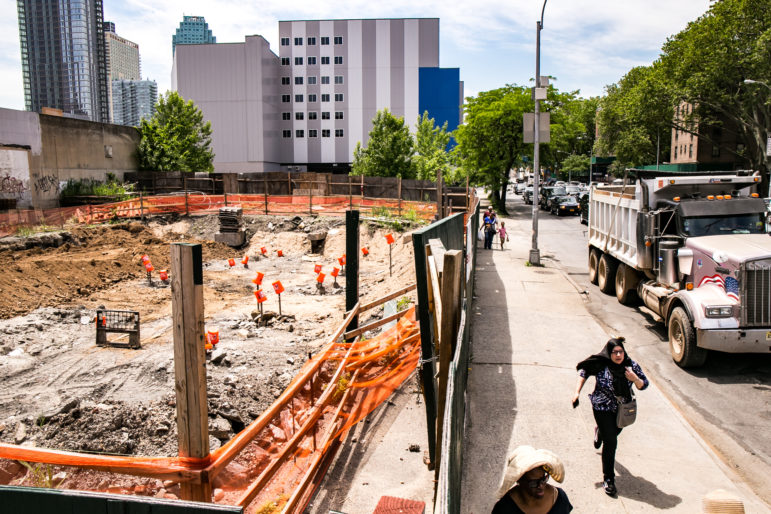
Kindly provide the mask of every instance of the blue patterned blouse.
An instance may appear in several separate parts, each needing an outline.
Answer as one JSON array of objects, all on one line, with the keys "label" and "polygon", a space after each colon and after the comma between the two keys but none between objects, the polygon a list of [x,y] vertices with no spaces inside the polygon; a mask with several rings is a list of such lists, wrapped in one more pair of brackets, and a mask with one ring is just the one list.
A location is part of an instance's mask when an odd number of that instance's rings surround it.
[{"label": "blue patterned blouse", "polygon": [[[612,411],[614,412],[618,410],[618,404],[613,391],[613,377],[608,367],[606,367],[596,375],[595,389],[589,396],[593,409],[600,411]],[[642,389],[646,389],[649,385],[649,381],[638,364],[632,360],[632,370],[643,382]],[[586,378],[586,371],[582,369],[578,372],[581,377]],[[629,385],[630,391],[634,386],[630,380]]]}]

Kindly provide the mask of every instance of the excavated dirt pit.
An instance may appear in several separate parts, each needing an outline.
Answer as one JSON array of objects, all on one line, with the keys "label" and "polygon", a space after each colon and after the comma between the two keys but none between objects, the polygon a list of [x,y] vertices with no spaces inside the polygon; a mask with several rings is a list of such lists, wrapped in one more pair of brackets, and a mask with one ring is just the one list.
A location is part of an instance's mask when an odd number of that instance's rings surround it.
[{"label": "excavated dirt pit", "polygon": [[[221,340],[207,362],[210,446],[214,450],[261,414],[278,397],[310,354],[316,352],[343,320],[345,276],[340,276],[336,287],[328,274],[345,250],[345,227],[343,218],[244,216],[248,245],[239,251],[212,241],[219,225],[215,215],[189,218],[153,219],[146,225],[135,223],[72,228],[57,234],[0,240],[0,403],[0,441],[38,447],[126,455],[172,456],[177,454],[177,444],[170,286],[159,284],[157,271],[150,286],[140,259],[146,253],[157,270],[169,268],[169,242],[199,242],[203,244],[205,317],[207,329],[218,327]],[[393,275],[389,277],[387,234],[393,231],[362,223],[360,237],[370,254],[360,259],[360,296],[367,302],[415,281],[411,238],[394,232]],[[70,468],[46,484],[69,488],[118,491],[172,497],[175,485],[151,479],[118,476]],[[141,350],[95,346],[95,313],[98,308],[139,311],[141,322]],[[0,460],[0,484],[40,485],[42,470],[30,471],[17,462]],[[265,274],[263,285],[269,290],[263,322],[258,317],[252,280],[257,270]],[[278,303],[270,284],[280,279],[286,290],[282,295],[282,316],[278,316]],[[315,264],[322,265],[327,276],[323,293],[316,288]],[[322,243],[312,243],[309,234],[327,233]],[[382,308],[365,315],[361,322],[382,316]],[[239,263],[243,254],[250,255],[248,270]],[[268,257],[260,257],[260,247],[269,249]],[[231,269],[226,260],[232,257],[238,264]],[[60,468],[43,470],[55,474]],[[275,256],[280,248],[285,257]]]}]

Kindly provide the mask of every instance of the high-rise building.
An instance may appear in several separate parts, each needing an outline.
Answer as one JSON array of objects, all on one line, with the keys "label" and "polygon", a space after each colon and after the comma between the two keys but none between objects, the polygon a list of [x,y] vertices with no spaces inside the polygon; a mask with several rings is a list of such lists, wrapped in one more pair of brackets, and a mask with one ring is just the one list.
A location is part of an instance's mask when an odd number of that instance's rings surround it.
[{"label": "high-rise building", "polygon": [[204,17],[200,16],[183,16],[183,20],[176,32],[172,37],[172,43],[173,55],[177,44],[205,44],[216,43],[216,37],[212,35],[212,31],[209,29]]},{"label": "high-rise building", "polygon": [[376,111],[387,108],[396,116],[402,117],[413,132],[419,116],[426,110],[440,127],[446,120],[450,132],[461,123],[463,88],[459,68],[439,68],[439,18],[398,19],[279,21],[279,50],[276,56],[262,36],[247,36],[244,43],[185,46],[175,55],[172,71],[172,89],[198,106],[213,128],[212,142],[215,170],[242,172],[286,170],[288,166],[299,170],[348,172],[358,141],[366,146]]},{"label": "high-rise building", "polygon": [[115,30],[115,26],[113,22],[103,22],[106,52],[106,62],[108,81],[108,90],[110,114],[110,121],[115,121],[113,110],[114,103],[112,94],[113,88],[111,82],[117,79],[132,80],[141,80],[140,67],[140,58],[138,45],[116,34]]},{"label": "high-rise building", "polygon": [[18,16],[26,110],[39,112],[46,107],[58,109],[70,115],[100,122],[109,120],[109,111],[105,48],[104,41],[102,0],[17,0]]},{"label": "high-rise building", "polygon": [[154,115],[157,98],[157,83],[152,80],[136,80],[114,79],[112,83],[113,113],[113,123],[123,125],[138,126],[143,118],[150,118]]}]

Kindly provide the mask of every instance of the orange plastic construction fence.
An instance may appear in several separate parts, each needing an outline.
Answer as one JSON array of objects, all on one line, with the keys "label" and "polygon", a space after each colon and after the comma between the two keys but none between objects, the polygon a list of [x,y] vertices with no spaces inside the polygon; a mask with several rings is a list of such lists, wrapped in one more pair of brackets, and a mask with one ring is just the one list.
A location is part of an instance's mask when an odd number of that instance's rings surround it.
[{"label": "orange plastic construction fence", "polygon": [[[92,455],[0,444],[0,458],[38,462],[195,483],[207,480],[224,492],[216,501],[248,507],[250,511],[270,503],[278,504],[285,512],[300,512],[323,476],[322,465],[332,457],[337,446],[349,429],[364,418],[391,395],[416,369],[420,354],[420,338],[413,307],[393,326],[371,339],[359,340],[349,344],[336,341],[358,310],[349,311],[347,319],[326,347],[306,363],[278,400],[264,413],[227,443],[204,459],[136,457]],[[246,474],[222,473],[231,466],[247,470]]]}]

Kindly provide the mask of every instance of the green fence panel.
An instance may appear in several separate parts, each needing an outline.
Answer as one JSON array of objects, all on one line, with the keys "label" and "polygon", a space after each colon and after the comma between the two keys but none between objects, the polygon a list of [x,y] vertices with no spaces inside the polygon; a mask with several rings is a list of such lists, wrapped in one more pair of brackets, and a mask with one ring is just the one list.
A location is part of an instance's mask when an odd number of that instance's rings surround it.
[{"label": "green fence panel", "polygon": [[54,513],[59,514],[188,514],[243,513],[243,507],[163,499],[147,497],[119,495],[95,492],[26,487],[0,486],[0,504],[3,512],[18,514]]}]

